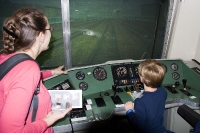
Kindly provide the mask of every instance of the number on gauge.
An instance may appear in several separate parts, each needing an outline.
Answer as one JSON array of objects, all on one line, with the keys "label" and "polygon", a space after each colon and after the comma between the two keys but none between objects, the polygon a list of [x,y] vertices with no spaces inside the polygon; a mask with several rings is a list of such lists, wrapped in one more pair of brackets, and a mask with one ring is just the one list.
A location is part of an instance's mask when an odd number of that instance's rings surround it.
[{"label": "number on gauge", "polygon": [[80,71],[76,73],[76,78],[79,80],[83,80],[85,78],[85,74],[82,72]]},{"label": "number on gauge", "polygon": [[79,84],[79,88],[84,91],[88,89],[88,84],[86,82],[82,82],[80,83]]},{"label": "number on gauge", "polygon": [[101,67],[96,67],[93,72],[93,75],[95,79],[99,80],[103,80],[107,78],[107,74],[105,69]]}]

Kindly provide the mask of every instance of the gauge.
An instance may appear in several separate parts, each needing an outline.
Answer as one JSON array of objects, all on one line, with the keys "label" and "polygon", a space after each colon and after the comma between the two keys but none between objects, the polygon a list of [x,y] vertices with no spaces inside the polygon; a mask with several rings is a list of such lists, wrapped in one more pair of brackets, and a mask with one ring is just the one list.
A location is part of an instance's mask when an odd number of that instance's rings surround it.
[{"label": "gauge", "polygon": [[79,80],[83,80],[85,78],[85,74],[82,72],[80,71],[76,73],[76,78]]},{"label": "gauge", "polygon": [[116,69],[116,73],[118,78],[122,78],[126,76],[127,74],[127,70],[125,66],[120,66],[122,67],[117,67]]},{"label": "gauge", "polygon": [[105,69],[101,67],[96,67],[93,72],[93,75],[95,79],[99,80],[103,80],[107,78],[107,74]]},{"label": "gauge", "polygon": [[131,67],[127,68],[129,69],[129,73],[130,77],[134,77],[135,73],[134,75],[133,71]]},{"label": "gauge", "polygon": [[88,89],[88,84],[86,82],[82,82],[80,83],[79,84],[79,88],[84,91]]},{"label": "gauge", "polygon": [[176,80],[177,80],[181,77],[180,76],[177,72],[173,72],[175,73],[172,73],[172,78]]},{"label": "gauge", "polygon": [[171,69],[175,71],[178,70],[178,65],[174,63],[172,64],[171,65]]}]

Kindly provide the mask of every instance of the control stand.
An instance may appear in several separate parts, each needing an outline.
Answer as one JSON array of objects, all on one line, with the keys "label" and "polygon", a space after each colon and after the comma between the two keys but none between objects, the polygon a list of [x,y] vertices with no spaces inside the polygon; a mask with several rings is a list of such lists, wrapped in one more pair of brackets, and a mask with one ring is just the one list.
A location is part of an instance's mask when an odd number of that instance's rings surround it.
[{"label": "control stand", "polygon": [[175,84],[168,86],[164,86],[165,88],[169,90],[172,94],[175,94],[179,92],[176,91],[176,87],[179,86],[179,82],[175,82]]},{"label": "control stand", "polygon": [[114,92],[114,94],[115,95],[111,96],[111,98],[114,104],[123,104],[122,100],[121,99],[117,94],[116,96],[116,92],[120,92],[118,91],[117,90],[117,86],[115,85],[113,85],[112,88]]}]

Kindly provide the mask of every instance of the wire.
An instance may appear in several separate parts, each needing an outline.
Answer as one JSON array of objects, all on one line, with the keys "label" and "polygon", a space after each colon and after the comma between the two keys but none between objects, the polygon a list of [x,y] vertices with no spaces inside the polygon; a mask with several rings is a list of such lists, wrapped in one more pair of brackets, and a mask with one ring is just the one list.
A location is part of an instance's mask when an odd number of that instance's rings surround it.
[{"label": "wire", "polygon": [[74,133],[73,125],[71,119],[72,118],[69,119],[72,130],[72,133]]}]

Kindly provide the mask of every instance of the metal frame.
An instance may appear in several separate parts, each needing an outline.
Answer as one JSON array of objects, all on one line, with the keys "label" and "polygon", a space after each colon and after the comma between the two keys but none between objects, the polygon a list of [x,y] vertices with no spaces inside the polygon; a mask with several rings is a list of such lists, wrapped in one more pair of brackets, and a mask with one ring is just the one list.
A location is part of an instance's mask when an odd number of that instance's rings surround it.
[{"label": "metal frame", "polygon": [[68,71],[69,68],[72,68],[71,56],[71,52],[70,37],[70,15],[69,4],[69,0],[61,0],[62,17],[62,22],[63,34],[64,48],[65,48],[64,50],[66,58],[65,59],[65,67]]},{"label": "metal frame", "polygon": [[[71,68],[72,68],[71,50],[70,41],[70,19],[69,0],[61,0],[62,18],[63,33],[65,56],[66,56],[65,61],[65,67],[67,70]],[[161,60],[162,59],[166,59],[167,57],[168,52],[171,39],[176,16],[177,15],[177,11],[180,0],[169,0],[170,3],[169,8],[167,23],[166,28],[164,43],[162,54]]]},{"label": "metal frame", "polygon": [[165,59],[166,59],[168,54],[170,42],[171,42],[171,39],[173,31],[175,20],[177,13],[178,8],[180,1],[181,0],[170,0],[170,4],[169,8],[168,17],[166,29],[164,43],[162,55],[162,57],[160,58]]}]

